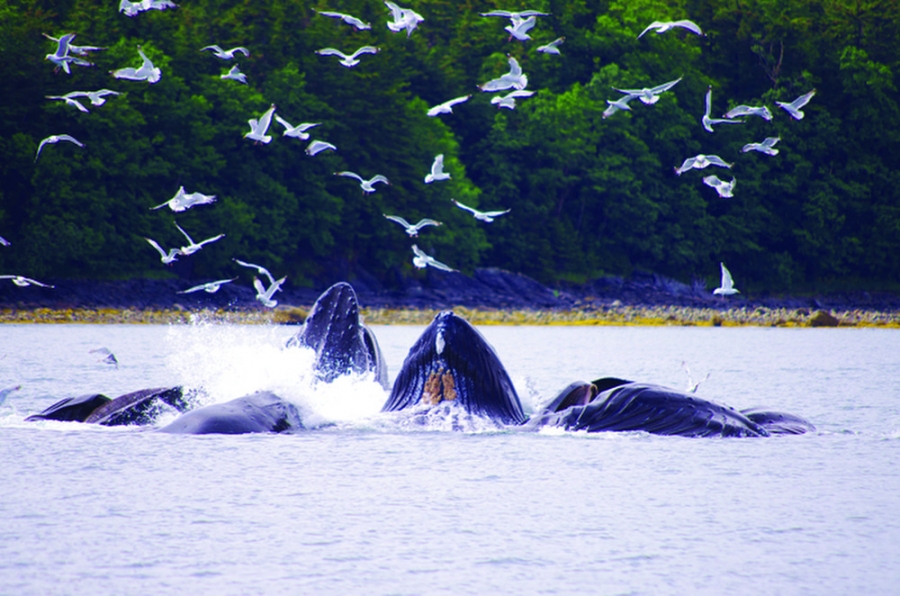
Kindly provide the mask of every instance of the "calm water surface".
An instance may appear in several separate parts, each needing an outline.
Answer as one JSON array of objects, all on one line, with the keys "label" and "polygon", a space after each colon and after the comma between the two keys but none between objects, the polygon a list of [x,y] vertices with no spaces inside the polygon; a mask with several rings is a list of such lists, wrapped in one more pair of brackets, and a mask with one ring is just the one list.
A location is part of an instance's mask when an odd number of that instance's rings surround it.
[{"label": "calm water surface", "polygon": [[[292,328],[217,325],[154,326],[0,325],[0,388],[22,384],[0,407],[0,594],[258,594],[341,593],[372,594],[548,593],[647,594],[897,594],[900,572],[900,332],[871,329],[485,327],[481,329],[503,359],[528,411],[574,380],[616,376],[685,388],[688,379],[680,364],[685,361],[700,384],[699,394],[740,408],[762,404],[808,417],[820,430],[807,436],[760,439],[690,439],[631,433],[504,432],[471,422],[467,432],[448,432],[440,422],[425,427],[404,425],[393,415],[377,414],[387,395],[368,379],[342,379],[331,386],[311,386],[307,352],[280,349]],[[206,387],[215,402],[267,387],[296,402],[321,429],[301,434],[266,436],[172,436],[141,429],[23,420],[63,397],[98,392],[112,396],[142,388],[182,384]],[[394,377],[422,327],[374,327]],[[98,362],[91,350],[105,345],[119,358],[119,370]]]}]

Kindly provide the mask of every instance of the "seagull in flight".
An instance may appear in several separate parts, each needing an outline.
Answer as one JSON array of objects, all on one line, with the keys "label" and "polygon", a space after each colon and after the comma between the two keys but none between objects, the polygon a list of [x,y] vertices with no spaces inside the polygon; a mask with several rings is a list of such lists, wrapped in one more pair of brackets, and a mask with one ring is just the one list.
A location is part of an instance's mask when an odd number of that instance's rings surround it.
[{"label": "seagull in flight", "polygon": [[118,361],[112,351],[105,347],[102,347],[90,350],[90,353],[98,353],[105,356],[97,362],[101,362],[112,365],[118,370]]},{"label": "seagull in flight", "polygon": [[177,260],[177,258],[181,253],[179,249],[173,248],[166,252],[157,242],[150,238],[145,237],[145,240],[158,251],[161,257],[161,260],[164,264],[169,265]]},{"label": "seagull in flight", "polygon": [[515,89],[513,91],[504,96],[496,96],[491,99],[491,104],[499,106],[497,108],[515,109],[516,103],[516,98],[523,98],[532,96],[535,92],[535,91]]},{"label": "seagull in flight", "polygon": [[413,253],[414,251],[413,263],[417,268],[421,269],[430,265],[431,266],[438,269],[450,272],[455,272],[458,271],[438,261],[429,255],[425,253],[414,244],[412,247]]},{"label": "seagull in flight", "polygon": [[780,137],[768,137],[759,143],[749,143],[743,146],[742,152],[757,151],[772,156],[777,155],[780,151],[773,146],[780,141]]},{"label": "seagull in flight", "polygon": [[733,179],[729,182],[719,179],[716,175],[709,175],[702,179],[704,184],[715,189],[721,198],[729,198],[733,197],[733,189],[736,183],[736,179]]},{"label": "seagull in flight", "polygon": [[518,61],[513,57],[509,55],[508,60],[511,71],[478,87],[481,91],[486,92],[500,91],[512,88],[523,90],[527,87],[528,79],[527,75],[524,75]]},{"label": "seagull in flight", "polygon": [[366,180],[354,172],[346,171],[339,172],[334,175],[356,179],[360,184],[361,189],[366,193],[371,193],[375,192],[374,185],[379,182],[390,185],[390,183],[386,177],[382,175],[376,175],[370,179]]},{"label": "seagull in flight", "polygon": [[626,95],[614,101],[610,100],[606,100],[608,106],[602,114],[603,119],[609,118],[618,111],[631,111],[631,107],[627,104],[638,96]]},{"label": "seagull in flight", "polygon": [[102,89],[95,91],[73,91],[61,96],[45,96],[49,99],[62,100],[83,112],[87,113],[90,111],[75,98],[84,97],[89,99],[92,105],[97,106],[103,105],[106,101],[105,96],[110,95],[118,95],[121,93],[106,89]]},{"label": "seagull in flight", "polygon": [[186,294],[200,291],[204,291],[208,293],[215,293],[220,289],[222,285],[235,281],[238,278],[233,278],[229,279],[226,279],[209,282],[194,286],[186,290],[177,292],[180,294]]},{"label": "seagull in flight", "polygon": [[248,138],[254,141],[254,144],[262,143],[267,144],[272,140],[271,136],[266,134],[269,127],[276,108],[275,104],[271,104],[270,107],[259,119],[251,119],[247,121],[251,127],[251,131],[245,134],[243,138]]},{"label": "seagull in flight", "polygon": [[347,24],[352,26],[358,30],[367,30],[371,29],[371,25],[362,21],[358,18],[348,14],[338,12],[324,11],[317,11],[319,15],[338,19]]},{"label": "seagull in flight", "polygon": [[384,217],[399,224],[405,228],[405,231],[409,237],[413,238],[418,236],[418,232],[423,228],[429,226],[438,226],[443,225],[442,222],[426,218],[421,220],[415,224],[411,224],[401,216],[383,214]]},{"label": "seagull in flight", "polygon": [[36,153],[35,162],[36,162],[43,148],[47,144],[55,144],[61,141],[65,141],[73,143],[80,147],[84,147],[84,144],[68,134],[63,134],[61,135],[51,135],[42,140],[40,143]]},{"label": "seagull in flight", "polygon": [[161,204],[151,208],[151,210],[156,210],[161,208],[167,206],[174,212],[182,212],[196,205],[215,203],[216,195],[205,195],[198,192],[190,193],[186,193],[184,187],[181,186],[174,197],[167,201]]},{"label": "seagull in flight", "polygon": [[701,120],[701,122],[705,130],[709,132],[713,132],[712,126],[718,124],[741,124],[745,122],[743,120],[725,119],[716,119],[711,117],[711,86],[709,86],[705,99],[705,112]]},{"label": "seagull in flight", "polygon": [[283,136],[295,138],[302,140],[307,140],[310,135],[306,131],[321,124],[322,123],[302,123],[296,126],[295,126],[276,114],[275,117],[276,121],[282,125],[285,129]]},{"label": "seagull in flight", "polygon": [[[71,38],[68,44],[68,52],[70,52],[80,56],[89,56],[89,52],[106,50],[107,48],[91,46],[77,46],[71,43]],[[52,41],[59,43],[62,38],[56,38],[44,33],[44,36]],[[71,34],[73,38],[76,35]]]},{"label": "seagull in flight", "polygon": [[76,34],[70,33],[62,36],[58,39],[49,38],[57,42],[57,48],[55,52],[44,57],[55,64],[55,72],[62,68],[67,74],[71,74],[69,63],[81,66],[91,66],[92,63],[69,55],[69,51],[73,49],[69,43],[75,38]]},{"label": "seagull in flight", "polygon": [[236,53],[240,53],[247,57],[251,56],[249,50],[245,47],[240,46],[225,50],[217,45],[209,45],[200,49],[200,51],[212,50],[214,52],[214,56],[223,60],[230,60],[234,59]]},{"label": "seagull in flight", "polygon": [[197,243],[175,222],[175,225],[187,239],[189,243],[188,245],[180,248],[179,251],[180,255],[188,256],[197,252],[205,245],[216,241],[224,237],[226,234],[220,234]]},{"label": "seagull in flight", "polygon": [[9,241],[1,236],[0,237],[0,245],[6,246],[10,246],[11,244]]},{"label": "seagull in flight", "polygon": [[272,274],[265,268],[261,266],[240,260],[236,258],[231,259],[236,262],[238,265],[256,270],[259,274],[267,277],[270,283],[270,284],[274,284],[276,280]]},{"label": "seagull in flight", "polygon": [[682,361],[681,366],[685,372],[688,378],[688,385],[685,392],[692,393],[696,393],[697,389],[698,389],[700,384],[708,379],[711,373],[707,373],[707,375],[702,380],[695,383],[691,374],[690,370],[687,365],[685,361]]},{"label": "seagull in flight", "polygon": [[686,159],[680,167],[676,167],[675,171],[678,176],[691,169],[704,169],[711,165],[730,169],[734,164],[729,164],[716,155],[709,155],[700,154]]},{"label": "seagull in flight", "polygon": [[82,96],[81,92],[71,92],[62,96],[45,96],[47,99],[64,101],[66,104],[76,108],[80,111],[85,113],[89,113],[89,110],[76,99],[74,98]]},{"label": "seagull in flight", "polygon": [[423,17],[411,9],[402,8],[390,1],[383,2],[391,12],[391,16],[393,20],[387,23],[388,28],[395,33],[406,29],[408,38],[417,27],[418,24],[424,21]]},{"label": "seagull in flight", "polygon": [[431,171],[424,179],[425,184],[433,182],[450,179],[450,175],[443,171],[444,162],[444,158],[443,154],[435,155],[434,161],[431,167]]},{"label": "seagull in flight", "polygon": [[683,76],[677,79],[651,88],[633,89],[620,89],[613,87],[614,90],[627,95],[631,97],[640,99],[643,104],[650,105],[655,104],[659,99],[660,94],[671,89],[682,80]]},{"label": "seagull in flight", "polygon": [[21,390],[21,385],[17,385],[9,387],[0,390],[0,405],[2,405],[10,394],[15,391]]},{"label": "seagull in flight", "polygon": [[559,55],[561,54],[558,48],[558,46],[565,42],[565,37],[560,37],[555,40],[545,45],[539,46],[536,51],[539,52],[549,54]]},{"label": "seagull in flight", "polygon": [[509,40],[511,41],[514,38],[520,41],[527,41],[533,39],[526,33],[536,25],[536,16],[531,16],[524,19],[512,19],[511,24],[503,28],[510,34]]},{"label": "seagull in flight", "polygon": [[316,51],[317,54],[325,56],[338,56],[342,59],[338,62],[349,69],[360,62],[358,58],[360,55],[367,54],[376,54],[380,51],[377,47],[371,46],[362,46],[351,55],[347,55],[337,49],[331,48],[324,48]]},{"label": "seagull in flight", "polygon": [[161,70],[152,63],[143,52],[141,46],[138,46],[137,50],[143,61],[139,68],[128,67],[112,71],[111,73],[115,78],[138,81],[146,81],[151,84],[158,82],[161,77]]},{"label": "seagull in flight", "polygon": [[453,112],[453,106],[464,102],[470,99],[471,95],[466,95],[464,96],[458,97],[437,105],[431,108],[427,111],[427,115],[431,117],[437,116],[440,114],[448,114]]},{"label": "seagull in flight", "polygon": [[307,147],[305,151],[309,156],[314,156],[321,152],[328,150],[335,151],[337,150],[337,147],[330,143],[324,141],[318,140],[313,140]]},{"label": "seagull in flight", "polygon": [[231,66],[230,70],[226,73],[220,75],[220,79],[227,79],[234,80],[243,84],[247,84],[246,74],[241,72],[237,64]]},{"label": "seagull in flight", "polygon": [[550,16],[549,14],[534,10],[527,10],[515,12],[514,11],[498,10],[494,10],[484,13],[479,13],[483,17],[498,17],[521,20],[529,17]]},{"label": "seagull in flight", "polygon": [[287,278],[283,277],[278,280],[273,281],[267,289],[264,285],[257,277],[254,277],[253,284],[257,293],[256,298],[258,300],[265,306],[269,308],[273,308],[277,305],[277,301],[272,298],[274,293],[281,290],[281,286]]},{"label": "seagull in flight", "polygon": [[757,106],[737,105],[724,114],[724,117],[729,119],[742,116],[758,116],[767,121],[772,120],[772,114],[766,106]]},{"label": "seagull in flight", "polygon": [[132,17],[142,12],[149,10],[164,10],[168,8],[175,8],[178,6],[169,0],[141,0],[137,2],[132,2],[129,0],[120,0],[119,12],[123,12],[126,16]]},{"label": "seagull in flight", "polygon": [[26,287],[32,285],[48,288],[53,288],[56,286],[43,283],[30,278],[16,275],[0,275],[0,279],[9,279],[16,285],[20,287]]},{"label": "seagull in flight", "polygon": [[817,91],[815,89],[803,95],[802,95],[793,101],[788,103],[776,101],[775,103],[780,107],[787,111],[793,119],[800,120],[804,118],[804,114],[801,110],[804,106],[808,104]]},{"label": "seagull in flight", "polygon": [[656,34],[661,34],[674,28],[683,28],[691,32],[704,37],[704,34],[699,26],[695,23],[689,20],[678,20],[665,22],[659,21],[655,21],[647,27],[638,35],[638,39],[651,30],[655,30]]},{"label": "seagull in flight", "polygon": [[496,217],[509,213],[512,209],[508,209],[500,211],[489,211],[483,212],[465,205],[454,199],[450,200],[458,207],[473,214],[473,215],[477,220],[489,223],[493,222]]},{"label": "seagull in flight", "polygon": [[714,295],[721,295],[725,296],[739,293],[739,291],[734,288],[734,283],[731,275],[728,269],[724,265],[724,263],[720,263],[721,271],[721,278],[720,287],[716,288],[713,292]]}]

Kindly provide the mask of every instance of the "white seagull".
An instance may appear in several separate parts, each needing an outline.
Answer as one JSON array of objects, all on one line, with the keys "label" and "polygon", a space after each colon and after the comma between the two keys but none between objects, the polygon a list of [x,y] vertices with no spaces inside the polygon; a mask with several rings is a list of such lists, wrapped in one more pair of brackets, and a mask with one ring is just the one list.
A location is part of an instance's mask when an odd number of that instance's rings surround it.
[{"label": "white seagull", "polygon": [[650,30],[655,30],[656,34],[661,34],[674,28],[683,28],[703,37],[704,35],[700,27],[695,23],[689,20],[678,20],[676,21],[667,21],[669,22],[654,21],[637,36],[640,38]]},{"label": "white seagull", "polygon": [[716,119],[711,117],[711,86],[709,86],[705,99],[705,112],[701,119],[701,122],[705,130],[709,132],[714,132],[712,126],[718,124],[741,124],[745,122],[743,120],[725,119]]},{"label": "white seagull", "polygon": [[714,295],[723,295],[725,296],[739,293],[739,291],[734,288],[734,283],[731,275],[727,268],[724,265],[724,263],[720,263],[721,271],[721,280],[720,287],[716,288],[713,292]]},{"label": "white seagull", "polygon": [[231,60],[235,58],[235,53],[240,53],[247,57],[251,56],[249,50],[245,47],[240,46],[225,50],[217,45],[209,45],[200,49],[200,51],[212,50],[217,58],[224,60]]},{"label": "white seagull", "polygon": [[749,143],[743,146],[742,152],[757,151],[772,156],[777,155],[780,151],[773,146],[780,141],[780,137],[768,137],[759,143]]},{"label": "white seagull", "polygon": [[417,27],[418,24],[424,21],[423,17],[411,9],[402,8],[390,1],[383,2],[391,12],[392,20],[387,23],[388,28],[395,33],[406,29],[408,38]]},{"label": "white seagull", "polygon": [[456,270],[438,261],[429,255],[425,253],[414,244],[412,247],[413,253],[414,251],[413,263],[417,268],[421,269],[430,265],[431,266],[438,269],[450,272],[455,272]]},{"label": "white seagull", "polygon": [[129,0],[120,0],[119,12],[123,12],[126,16],[132,17],[142,12],[149,10],[164,10],[168,8],[175,8],[178,6],[169,0],[141,0],[137,2],[132,2]]},{"label": "white seagull", "polygon": [[523,98],[532,96],[535,92],[535,91],[515,89],[513,91],[504,96],[496,96],[491,99],[491,104],[499,106],[498,108],[514,109],[516,105],[516,98]]},{"label": "white seagull", "polygon": [[246,133],[243,137],[253,140],[255,144],[263,143],[267,144],[272,140],[271,136],[266,134],[269,127],[276,108],[275,104],[271,104],[269,109],[261,115],[259,119],[251,119],[247,121],[251,128],[250,132]]},{"label": "white seagull", "polygon": [[118,95],[121,93],[106,89],[102,89],[95,91],[73,91],[61,96],[45,96],[50,99],[62,100],[83,112],[88,112],[90,111],[74,98],[85,97],[89,99],[92,105],[97,106],[103,105],[106,101],[105,96],[110,95]]},{"label": "white seagull", "polygon": [[15,391],[21,390],[21,385],[17,385],[9,387],[0,390],[0,405],[2,405],[10,394]]},{"label": "white seagull", "polygon": [[450,179],[450,175],[443,171],[444,162],[444,158],[443,154],[435,156],[430,173],[423,179],[426,184],[431,182]]},{"label": "white seagull", "polygon": [[524,19],[512,19],[511,24],[503,28],[510,34],[509,40],[514,38],[520,41],[526,41],[532,39],[527,33],[530,30],[536,25],[536,16],[531,16]]},{"label": "white seagull", "polygon": [[274,293],[281,290],[281,286],[286,279],[286,276],[272,282],[267,289],[258,277],[254,277],[253,284],[257,293],[256,298],[258,300],[265,306],[269,308],[273,308],[277,305],[277,301],[272,298]]},{"label": "white seagull", "polygon": [[43,283],[30,278],[16,275],[0,275],[0,279],[9,279],[16,285],[20,287],[26,287],[32,285],[48,288],[53,288],[56,286]]},{"label": "white seagull", "polygon": [[483,212],[467,206],[454,199],[450,200],[458,207],[473,214],[473,215],[477,220],[489,223],[493,222],[495,217],[509,213],[512,209],[508,209],[500,211],[489,211]]},{"label": "white seagull", "polygon": [[498,10],[495,10],[479,14],[483,17],[500,17],[520,20],[531,17],[544,16],[549,16],[549,14],[534,10],[528,10],[513,12],[515,11]]},{"label": "white seagull", "polygon": [[703,183],[708,186],[715,189],[721,198],[729,198],[733,197],[733,189],[736,183],[736,179],[733,179],[729,182],[719,179],[716,175],[709,175],[702,179]]},{"label": "white seagull", "polygon": [[360,19],[348,14],[338,12],[324,11],[317,11],[319,15],[338,19],[349,25],[353,26],[358,30],[366,30],[371,29],[371,25],[362,21]]},{"label": "white seagull", "polygon": [[11,244],[9,241],[1,236],[0,237],[0,245],[6,246],[10,246]]},{"label": "white seagull", "polygon": [[174,212],[182,212],[196,205],[215,203],[216,195],[205,195],[198,192],[190,193],[186,193],[184,187],[181,186],[174,197],[167,201],[161,204],[151,208],[151,210],[156,210],[161,208],[167,206]]},{"label": "white seagull", "polygon": [[275,116],[276,121],[282,125],[285,129],[283,136],[295,138],[302,140],[307,140],[310,135],[306,131],[321,124],[322,123],[302,123],[296,126],[293,125],[278,115]]},{"label": "white seagull", "polygon": [[118,361],[112,351],[105,347],[102,347],[90,350],[90,353],[97,353],[105,355],[101,360],[97,362],[101,362],[115,366],[116,369],[118,369]]},{"label": "white seagull", "polygon": [[409,237],[413,238],[418,236],[418,232],[423,228],[429,226],[439,226],[443,225],[442,222],[426,218],[422,219],[416,224],[411,224],[404,218],[400,216],[383,214],[384,217],[399,224],[405,228],[405,231]]},{"label": "white seagull", "polygon": [[177,293],[181,294],[194,293],[192,292],[204,291],[208,293],[216,293],[222,285],[235,281],[238,278],[232,278],[230,279],[226,279],[209,282],[192,287],[186,290],[177,292]]},{"label": "white seagull", "polygon": [[815,89],[803,95],[802,95],[793,101],[788,103],[776,101],[775,103],[780,107],[787,111],[795,120],[800,120],[804,118],[804,114],[801,110],[812,98],[815,95],[816,91]]},{"label": "white seagull", "polygon": [[669,90],[681,81],[682,77],[677,79],[651,88],[633,89],[620,89],[613,87],[614,90],[627,95],[633,98],[638,98],[643,103],[647,105],[654,105],[659,99],[659,95],[664,92]]},{"label": "white seagull", "polygon": [[681,365],[686,374],[688,378],[688,384],[685,392],[692,393],[696,393],[697,389],[698,389],[700,384],[705,381],[710,377],[709,371],[702,380],[695,383],[691,374],[690,370],[687,365],[685,361],[682,361]]},{"label": "white seagull", "polygon": [[377,47],[371,46],[362,46],[351,55],[347,55],[337,49],[331,48],[324,48],[316,51],[317,55],[330,56],[338,56],[342,59],[338,62],[344,66],[350,68],[359,63],[358,56],[365,54],[376,54],[380,51]]},{"label": "white seagull", "polygon": [[466,95],[464,96],[458,97],[437,105],[431,108],[427,111],[427,115],[431,117],[437,116],[440,114],[447,114],[453,112],[453,106],[464,102],[470,99],[471,95]]},{"label": "white seagull", "polygon": [[63,100],[66,104],[76,108],[82,112],[89,113],[89,110],[74,97],[81,97],[81,92],[71,92],[63,96],[44,96],[48,99],[55,100]]},{"label": "white seagull", "polygon": [[61,68],[68,74],[71,73],[69,65],[74,64],[81,66],[91,66],[93,63],[68,55],[71,48],[70,42],[77,35],[73,33],[66,34],[57,39],[50,38],[57,42],[57,48],[55,52],[45,56],[46,59],[54,63],[56,72]]},{"label": "white seagull", "polygon": [[159,252],[161,256],[161,260],[164,264],[169,265],[178,259],[176,258],[181,254],[179,249],[175,248],[171,249],[167,252],[155,241],[153,239],[145,237],[145,240]]},{"label": "white seagull", "polygon": [[514,57],[510,56],[508,60],[510,67],[510,71],[502,76],[479,86],[479,89],[484,92],[500,91],[512,88],[523,90],[527,87],[528,79],[527,75],[524,75],[518,62]]},{"label": "white seagull", "polygon": [[179,251],[180,255],[188,256],[197,252],[205,245],[216,241],[224,237],[226,234],[220,234],[197,243],[176,223],[175,225],[187,239],[189,243],[188,245],[180,248]]},{"label": "white seagull", "polygon": [[[106,50],[107,48],[91,46],[79,46],[72,44],[70,39],[68,46],[68,52],[70,52],[80,56],[89,56],[89,52]],[[59,43],[61,38],[55,38],[45,33],[43,35],[50,40]],[[71,37],[75,37],[73,33]]]},{"label": "white seagull", "polygon": [[42,140],[40,143],[36,153],[35,162],[36,162],[43,148],[47,144],[55,144],[61,141],[65,141],[73,143],[80,147],[84,147],[84,144],[68,134],[63,134],[61,135],[51,135]]},{"label": "white seagull", "polygon": [[366,193],[371,193],[375,192],[374,185],[379,182],[390,185],[390,183],[386,177],[382,175],[376,175],[368,180],[364,179],[359,175],[353,172],[347,171],[335,172],[335,176],[349,177],[357,180],[360,184],[361,189]]},{"label": "white seagull", "polygon": [[141,66],[137,69],[128,67],[112,71],[111,73],[115,78],[138,81],[146,81],[151,84],[158,82],[161,77],[161,72],[160,68],[154,66],[152,62],[147,58],[139,45],[137,49],[143,61]]},{"label": "white seagull", "polygon": [[608,106],[601,115],[605,119],[610,117],[618,111],[631,111],[631,107],[627,104],[638,96],[626,95],[614,101],[610,100],[606,100]]},{"label": "white seagull", "polygon": [[539,46],[536,51],[539,52],[549,54],[560,55],[560,50],[559,52],[558,46],[565,42],[565,37],[560,37],[555,40],[545,45]]},{"label": "white seagull", "polygon": [[766,106],[757,106],[737,105],[724,114],[724,117],[729,119],[742,116],[758,116],[767,121],[772,120],[772,114]]},{"label": "white seagull", "polygon": [[337,147],[330,143],[324,141],[318,140],[312,140],[305,150],[306,154],[310,156],[314,156],[321,152],[328,150],[337,151]]},{"label": "white seagull", "polygon": [[220,75],[220,79],[225,79],[234,80],[244,84],[247,84],[246,74],[242,73],[237,65],[235,63],[230,69],[227,73]]},{"label": "white seagull", "polygon": [[700,154],[686,159],[680,167],[676,167],[675,171],[678,176],[691,169],[704,169],[711,165],[730,169],[734,164],[729,164],[716,155],[709,155]]},{"label": "white seagull", "polygon": [[249,268],[256,269],[259,274],[266,276],[271,284],[275,284],[275,279],[273,275],[265,268],[261,266],[240,260],[236,258],[231,259],[236,262],[238,265]]}]

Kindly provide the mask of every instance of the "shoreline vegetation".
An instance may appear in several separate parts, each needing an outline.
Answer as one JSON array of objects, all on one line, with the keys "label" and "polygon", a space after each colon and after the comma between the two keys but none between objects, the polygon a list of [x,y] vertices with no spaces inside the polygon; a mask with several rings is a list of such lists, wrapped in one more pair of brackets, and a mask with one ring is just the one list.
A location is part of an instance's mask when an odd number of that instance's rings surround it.
[{"label": "shoreline vegetation", "polygon": [[[511,325],[680,326],[831,327],[857,327],[900,328],[900,312],[861,309],[835,310],[800,308],[736,307],[726,309],[680,306],[632,306],[614,302],[608,305],[592,309],[501,309],[454,307],[454,311],[475,325]],[[171,308],[0,308],[0,324],[295,324],[302,324],[310,307],[280,306],[270,310],[250,309],[204,309],[191,310],[177,305]],[[385,308],[362,308],[361,312],[367,323],[375,325],[427,325],[441,309]]]}]

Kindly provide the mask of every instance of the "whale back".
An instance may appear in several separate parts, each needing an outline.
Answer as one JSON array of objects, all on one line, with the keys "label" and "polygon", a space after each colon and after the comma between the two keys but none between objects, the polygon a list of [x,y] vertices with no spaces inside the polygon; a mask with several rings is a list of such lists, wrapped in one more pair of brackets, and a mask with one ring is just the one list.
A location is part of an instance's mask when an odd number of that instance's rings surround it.
[{"label": "whale back", "polygon": [[493,349],[479,332],[465,320],[448,311],[439,314],[411,348],[394,383],[390,397],[382,410],[386,412],[421,406],[436,406],[444,401],[459,403],[468,413],[488,417],[506,424],[522,424],[526,419],[517,394],[508,374]]},{"label": "whale back", "polygon": [[180,434],[226,434],[277,433],[304,429],[300,413],[294,405],[270,392],[263,391],[219,404],[215,404],[187,412],[160,430],[167,433]]},{"label": "whale back", "polygon": [[38,414],[28,416],[25,421],[47,420],[70,421],[84,422],[95,410],[110,402],[111,398],[101,394],[88,394],[83,396],[65,398],[53,404]]},{"label": "whale back", "polygon": [[804,418],[793,414],[769,410],[764,408],[755,407],[741,410],[741,413],[754,422],[762,427],[770,434],[804,434],[808,432],[813,432],[817,429],[812,423]]},{"label": "whale back", "polygon": [[315,368],[318,378],[329,383],[338,377],[346,374],[374,372],[377,381],[387,388],[387,369],[383,356],[373,333],[361,321],[357,296],[351,285],[341,281],[326,290],[317,300],[298,333],[288,341],[288,345],[305,346],[316,352]]},{"label": "whale back", "polygon": [[97,408],[83,421],[87,423],[97,423],[105,426],[146,425],[154,423],[161,414],[168,411],[186,412],[192,404],[184,396],[182,387],[177,386],[170,388],[155,388],[136,391],[120,396]]}]

